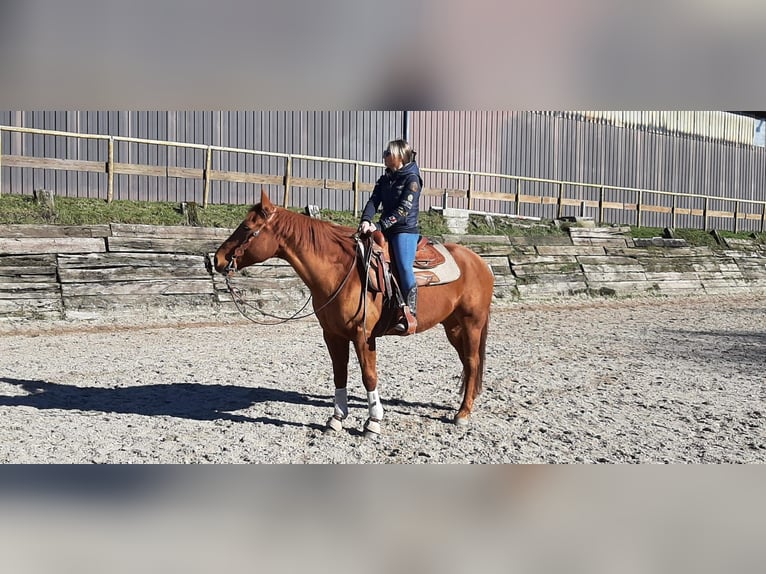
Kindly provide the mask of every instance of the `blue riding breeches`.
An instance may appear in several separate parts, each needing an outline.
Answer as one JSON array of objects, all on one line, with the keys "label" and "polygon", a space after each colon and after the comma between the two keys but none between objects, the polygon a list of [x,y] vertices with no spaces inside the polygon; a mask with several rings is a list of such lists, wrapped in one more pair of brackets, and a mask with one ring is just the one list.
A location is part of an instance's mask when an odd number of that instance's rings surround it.
[{"label": "blue riding breeches", "polygon": [[416,286],[416,281],[413,269],[414,262],[419,238],[419,234],[407,233],[393,234],[387,238],[392,249],[391,255],[395,266],[397,277],[403,296],[406,298],[410,290]]}]

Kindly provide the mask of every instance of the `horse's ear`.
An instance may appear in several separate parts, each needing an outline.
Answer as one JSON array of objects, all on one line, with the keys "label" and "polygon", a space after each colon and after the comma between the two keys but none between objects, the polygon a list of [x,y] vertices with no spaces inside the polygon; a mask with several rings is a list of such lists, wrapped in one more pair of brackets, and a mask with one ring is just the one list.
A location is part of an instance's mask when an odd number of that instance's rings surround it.
[{"label": "horse's ear", "polygon": [[271,201],[266,193],[265,189],[262,188],[261,195],[261,206],[262,210],[265,214],[269,214],[273,211],[275,207]]}]

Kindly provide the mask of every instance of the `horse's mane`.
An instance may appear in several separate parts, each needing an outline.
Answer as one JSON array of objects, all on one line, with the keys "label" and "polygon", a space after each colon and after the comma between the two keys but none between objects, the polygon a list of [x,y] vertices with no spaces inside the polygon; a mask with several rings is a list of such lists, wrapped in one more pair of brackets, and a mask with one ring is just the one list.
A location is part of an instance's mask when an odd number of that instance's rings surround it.
[{"label": "horse's mane", "polygon": [[[329,254],[335,249],[339,248],[345,252],[354,252],[355,246],[351,239],[356,229],[336,224],[332,222],[317,219],[282,208],[278,208],[274,216],[279,218],[280,235],[293,238],[295,242],[305,248],[310,248],[318,253]],[[260,206],[256,205],[250,210],[258,212]]]}]

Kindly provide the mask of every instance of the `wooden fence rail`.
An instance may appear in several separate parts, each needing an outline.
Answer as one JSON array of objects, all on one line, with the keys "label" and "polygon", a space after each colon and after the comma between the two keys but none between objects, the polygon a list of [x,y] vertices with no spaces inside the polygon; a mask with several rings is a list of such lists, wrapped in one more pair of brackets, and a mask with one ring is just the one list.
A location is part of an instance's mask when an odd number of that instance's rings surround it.
[{"label": "wooden fence rail", "polygon": [[[361,193],[372,191],[375,184],[360,182],[359,167],[383,168],[380,163],[199,144],[95,134],[89,134],[0,125],[0,135],[3,131],[73,138],[104,140],[108,145],[107,161],[103,162],[4,154],[0,137],[0,167],[44,169],[104,173],[108,174],[107,189],[107,202],[114,201],[114,174],[203,180],[203,207],[208,206],[211,181],[219,181],[284,186],[284,206],[289,207],[291,187],[312,187],[353,192],[354,215],[359,214]],[[468,177],[467,189],[439,188],[430,187],[423,190],[423,195],[442,197],[444,207],[448,207],[450,198],[465,199],[470,210],[476,200],[487,200],[513,203],[518,215],[520,204],[555,205],[557,217],[561,217],[565,207],[579,207],[582,214],[587,208],[597,209],[599,222],[603,221],[605,210],[618,210],[624,212],[635,212],[633,220],[638,228],[642,225],[642,216],[646,213],[661,213],[670,215],[671,226],[675,227],[678,215],[701,217],[704,229],[708,231],[710,218],[734,219],[734,231],[738,232],[740,220],[760,222],[760,232],[766,231],[766,201],[742,199],[582,182],[472,171],[420,167],[422,172]],[[114,142],[123,142],[203,150],[205,154],[205,168],[178,167],[114,162]],[[211,169],[213,152],[241,153],[284,159],[284,175],[275,175]],[[293,172],[294,160],[299,160],[350,165],[354,167],[352,180],[296,177]],[[515,193],[508,193],[475,189],[476,178],[488,178],[515,182]],[[556,195],[529,195],[521,193],[524,182],[553,185],[557,190]],[[566,191],[572,188],[586,188],[598,190],[598,200],[567,196]],[[635,202],[610,201],[607,194],[612,192],[635,194]],[[681,199],[702,201],[702,208],[679,207],[677,201]],[[709,209],[710,201],[724,202],[730,209]],[[659,205],[660,197],[672,197],[672,205]],[[742,210],[743,205],[755,206],[751,212]],[[2,193],[2,172],[0,168],[0,193]],[[653,204],[644,202],[654,198]]]}]

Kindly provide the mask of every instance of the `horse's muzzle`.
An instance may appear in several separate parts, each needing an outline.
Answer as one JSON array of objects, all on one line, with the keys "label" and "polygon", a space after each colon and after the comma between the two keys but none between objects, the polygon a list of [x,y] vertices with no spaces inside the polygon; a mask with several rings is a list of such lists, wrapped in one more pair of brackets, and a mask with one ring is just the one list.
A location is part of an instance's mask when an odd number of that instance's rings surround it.
[{"label": "horse's muzzle", "polygon": [[227,260],[217,254],[214,257],[214,267],[215,271],[224,275],[232,273],[236,270],[236,262],[234,256]]}]

